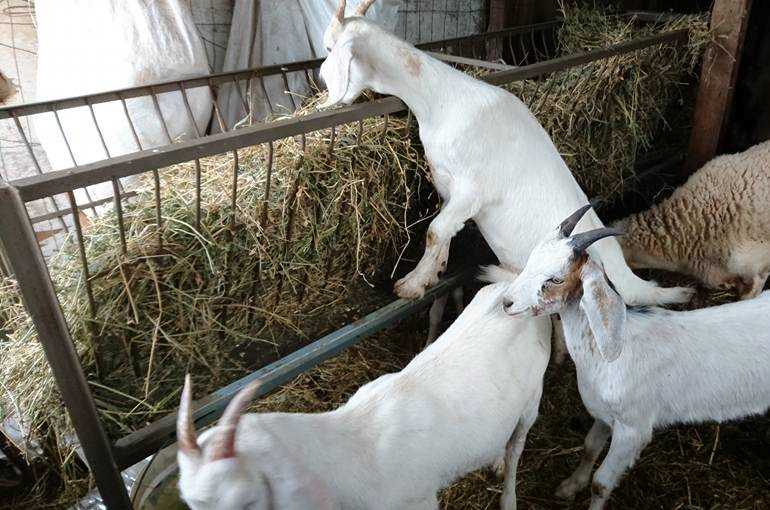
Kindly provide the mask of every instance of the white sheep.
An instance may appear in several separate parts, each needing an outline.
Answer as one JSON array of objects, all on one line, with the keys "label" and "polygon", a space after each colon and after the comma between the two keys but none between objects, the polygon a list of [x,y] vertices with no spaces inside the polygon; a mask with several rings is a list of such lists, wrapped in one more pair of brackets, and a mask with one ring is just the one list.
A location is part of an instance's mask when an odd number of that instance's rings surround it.
[{"label": "white sheep", "polygon": [[716,157],[694,174],[668,198],[648,210],[625,218],[614,225],[627,232],[620,242],[630,267],[655,268],[686,273],[695,277],[711,288],[735,288],[743,299],[755,297],[761,292],[770,272],[770,210],[767,206],[770,201],[770,142],[764,142],[741,153]]},{"label": "white sheep", "polygon": [[343,407],[321,414],[242,414],[257,387],[252,386],[235,396],[217,425],[196,439],[191,416],[189,378],[184,388],[178,418],[180,493],[192,510],[329,509],[438,510],[437,491],[464,474],[491,464],[505,454],[505,485],[501,509],[515,510],[515,471],[529,429],[536,419],[550,347],[550,322],[547,318],[518,320],[508,317],[501,307],[501,296],[509,283],[500,283],[483,287],[460,316],[438,340],[426,348],[400,372],[385,375],[361,387]]},{"label": "white sheep", "polygon": [[[511,93],[473,78],[439,61],[361,17],[373,0],[363,2],[356,16],[344,18],[345,0],[341,0],[338,11],[326,31],[324,42],[330,53],[319,71],[330,93],[323,107],[352,103],[366,88],[404,100],[419,122],[419,131],[435,186],[445,204],[428,228],[425,253],[415,269],[395,284],[395,291],[402,298],[416,298],[422,296],[426,288],[437,282],[439,273],[445,269],[450,241],[468,219],[473,219],[503,266],[507,268],[521,267],[533,246],[554,223],[587,200],[548,135],[525,105]],[[689,299],[693,290],[685,288],[664,289],[636,277],[626,264],[618,243],[613,239],[606,239],[591,250],[603,264],[625,301],[632,304],[684,302]],[[591,211],[582,229],[603,226],[598,217]]]},{"label": "white sheep", "polygon": [[731,420],[765,412],[770,406],[770,291],[757,299],[679,313],[656,308],[628,309],[609,283],[601,265],[585,251],[594,242],[606,236],[619,234],[618,230],[603,228],[570,236],[571,228],[589,208],[585,207],[566,220],[562,226],[535,247],[524,269],[505,295],[504,306],[510,315],[519,317],[540,316],[557,313],[561,316],[568,350],[576,365],[578,386],[583,403],[595,421],[585,440],[584,458],[573,474],[558,487],[557,496],[571,498],[588,484],[593,466],[610,435],[611,443],[608,453],[593,477],[591,510],[603,508],[624,472],[632,466],[651,439],[654,429],[678,423]]}]

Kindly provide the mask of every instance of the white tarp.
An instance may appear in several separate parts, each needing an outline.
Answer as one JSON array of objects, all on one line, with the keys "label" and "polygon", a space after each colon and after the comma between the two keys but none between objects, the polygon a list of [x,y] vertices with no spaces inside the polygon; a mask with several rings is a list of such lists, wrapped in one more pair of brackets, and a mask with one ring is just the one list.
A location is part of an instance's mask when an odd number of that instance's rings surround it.
[{"label": "white tarp", "polygon": [[[323,34],[337,6],[338,0],[236,0],[230,37],[223,71],[232,70],[320,58],[327,54],[323,44]],[[283,78],[279,75],[263,79],[267,97],[257,79],[248,88],[244,82],[241,87],[241,94],[231,85],[221,87],[219,99],[220,108],[229,128],[247,116],[242,101],[250,101],[255,121],[260,121],[273,111],[278,114],[291,112],[293,108],[291,98],[286,94]],[[367,17],[389,30],[394,30],[402,0],[379,0],[370,8]],[[296,72],[287,75],[290,90],[294,93],[297,104],[301,103],[301,97],[309,92],[304,73]],[[351,15],[361,0],[348,0],[347,13]]]},{"label": "white tarp", "polygon": [[[185,0],[36,0],[38,38],[37,100],[69,97],[209,73],[206,54],[192,18],[189,3]],[[34,129],[53,170],[60,169],[106,159],[105,151],[88,107],[60,111],[59,118],[69,144],[65,143],[54,114],[41,114],[34,117]],[[117,156],[139,150],[120,101],[94,105],[94,112],[110,156]],[[128,109],[142,148],[146,149],[170,143],[151,98],[127,99]],[[195,136],[195,127],[190,120],[180,92],[158,94],[160,108],[172,140]],[[208,88],[189,90],[190,105],[200,132],[205,132],[213,106]],[[113,188],[108,184],[89,188],[88,198],[81,192],[77,198],[79,203],[111,196]]]}]

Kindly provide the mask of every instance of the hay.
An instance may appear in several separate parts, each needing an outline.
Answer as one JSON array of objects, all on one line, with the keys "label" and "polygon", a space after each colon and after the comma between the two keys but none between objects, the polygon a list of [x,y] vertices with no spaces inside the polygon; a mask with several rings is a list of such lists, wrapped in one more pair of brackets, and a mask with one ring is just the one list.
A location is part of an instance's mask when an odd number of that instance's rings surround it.
[{"label": "hay", "polygon": [[[333,157],[329,155],[330,130],[308,134],[304,156],[300,137],[275,142],[269,200],[265,201],[269,147],[257,146],[238,151],[239,169],[236,208],[232,209],[233,154],[202,159],[201,227],[196,231],[194,163],[181,164],[160,172],[162,203],[162,247],[158,238],[152,176],[143,183],[136,197],[123,205],[128,255],[121,254],[117,215],[110,209],[94,220],[84,236],[97,306],[96,319],[91,321],[76,244],[72,242],[50,263],[51,275],[103,419],[112,438],[122,436],[175,408],[183,373],[190,371],[201,394],[219,388],[247,372],[249,367],[260,366],[381,305],[383,297],[366,290],[379,280],[389,280],[392,269],[413,233],[415,221],[430,214],[435,207],[424,200],[430,188],[421,184],[426,168],[404,118],[369,119],[363,122],[361,145],[357,145],[358,124],[337,127]],[[31,441],[39,441],[46,430],[61,452],[50,462],[66,482],[79,475],[72,468],[72,430],[33,327],[20,303],[13,282],[7,279],[0,290],[0,311],[5,335],[0,344],[0,380],[3,384],[0,418],[20,412]],[[312,102],[295,115],[315,109]],[[97,352],[102,363],[97,374]]]},{"label": "hay", "polygon": [[[107,210],[87,231],[86,245],[98,308],[95,321],[91,321],[75,246],[71,242],[51,263],[51,274],[104,421],[112,438],[150,422],[175,407],[183,373],[196,373],[195,388],[208,393],[248,371],[293,350],[318,335],[347,323],[389,298],[371,291],[370,285],[388,278],[406,243],[416,235],[415,224],[436,211],[423,180],[425,165],[403,118],[390,117],[386,128],[383,119],[365,120],[361,147],[356,144],[357,125],[340,126],[335,134],[334,158],[329,157],[329,130],[308,135],[304,158],[300,139],[276,141],[269,199],[265,210],[268,149],[262,146],[239,150],[238,199],[234,210],[231,201],[233,154],[202,159],[202,228],[195,230],[194,164],[183,164],[160,172],[163,208],[162,247],[158,244],[152,180],[148,178],[137,197],[124,205],[128,255],[122,256],[115,213]],[[586,70],[568,70],[542,80],[515,83],[510,88],[532,106],[589,195],[618,196],[633,178],[633,164],[640,152],[650,147],[656,135],[666,130],[665,115],[680,97],[705,39],[705,22],[692,16],[645,29],[620,20],[568,9],[560,43],[562,53],[599,47],[640,35],[686,27],[694,34],[683,52],[654,48],[588,65]],[[0,417],[20,413],[34,440],[45,452],[59,500],[69,502],[89,484],[87,474],[77,465],[69,439],[72,431],[29,319],[19,301],[13,280],[0,281],[0,358]],[[383,373],[399,369],[410,357],[405,351],[372,343],[346,352],[261,402],[258,408],[308,412],[334,409],[362,384]],[[495,506],[500,486],[492,475],[480,472],[444,491],[442,499],[445,508],[489,508]],[[97,375],[92,330],[96,333],[102,366]]]},{"label": "hay", "polygon": [[581,186],[590,197],[599,196],[611,200],[619,198],[635,184],[635,167],[638,157],[654,147],[659,150],[667,145],[682,148],[686,142],[692,97],[695,67],[706,44],[710,39],[707,22],[703,16],[679,16],[661,23],[641,25],[633,19],[603,14],[599,9],[581,8],[563,4],[564,23],[558,33],[559,55],[566,55],[603,48],[635,38],[681,29],[689,30],[689,41],[679,48],[668,45],[660,45],[598,61],[549,75],[542,79],[516,82],[506,87],[527,103],[551,137]]}]

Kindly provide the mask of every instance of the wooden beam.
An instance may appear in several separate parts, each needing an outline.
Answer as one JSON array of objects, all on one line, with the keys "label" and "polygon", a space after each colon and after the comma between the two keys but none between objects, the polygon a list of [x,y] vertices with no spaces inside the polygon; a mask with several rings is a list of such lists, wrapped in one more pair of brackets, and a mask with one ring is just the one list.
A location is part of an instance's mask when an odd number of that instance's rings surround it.
[{"label": "wooden beam", "polygon": [[715,0],[711,18],[711,26],[715,39],[705,51],[698,93],[693,120],[693,125],[686,164],[683,171],[689,175],[718,154],[731,104],[752,0]]},{"label": "wooden beam", "polygon": [[[487,32],[493,32],[501,30],[507,26],[506,5],[506,0],[490,0],[489,5],[489,20]],[[486,60],[491,61],[497,61],[504,58],[504,47],[502,39],[492,39],[487,41],[486,46]]]}]

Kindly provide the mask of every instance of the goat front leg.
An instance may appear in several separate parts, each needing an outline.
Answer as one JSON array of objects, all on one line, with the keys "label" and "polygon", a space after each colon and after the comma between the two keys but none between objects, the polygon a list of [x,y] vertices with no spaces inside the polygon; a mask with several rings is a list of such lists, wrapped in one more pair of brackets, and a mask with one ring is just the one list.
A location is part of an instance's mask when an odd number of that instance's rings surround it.
[{"label": "goat front leg", "polygon": [[588,485],[591,478],[591,473],[594,465],[612,432],[611,427],[599,419],[595,420],[584,441],[584,455],[579,465],[570,477],[563,481],[559,486],[555,494],[557,498],[566,499],[572,499],[581,490]]},{"label": "goat front leg", "polygon": [[603,510],[612,492],[619,482],[623,474],[634,465],[641,452],[650,441],[653,431],[640,431],[624,425],[616,423],[613,427],[610,448],[604,460],[594,475],[592,486],[592,496],[590,510]]},{"label": "goat front leg", "polygon": [[458,186],[458,190],[452,190],[449,200],[430,224],[426,238],[426,249],[416,268],[394,284],[394,291],[399,297],[409,299],[417,299],[422,297],[427,288],[438,282],[439,274],[446,269],[450,242],[457,232],[462,229],[466,221],[474,216],[480,208],[476,197],[471,193],[472,189],[469,184],[465,186]]}]

